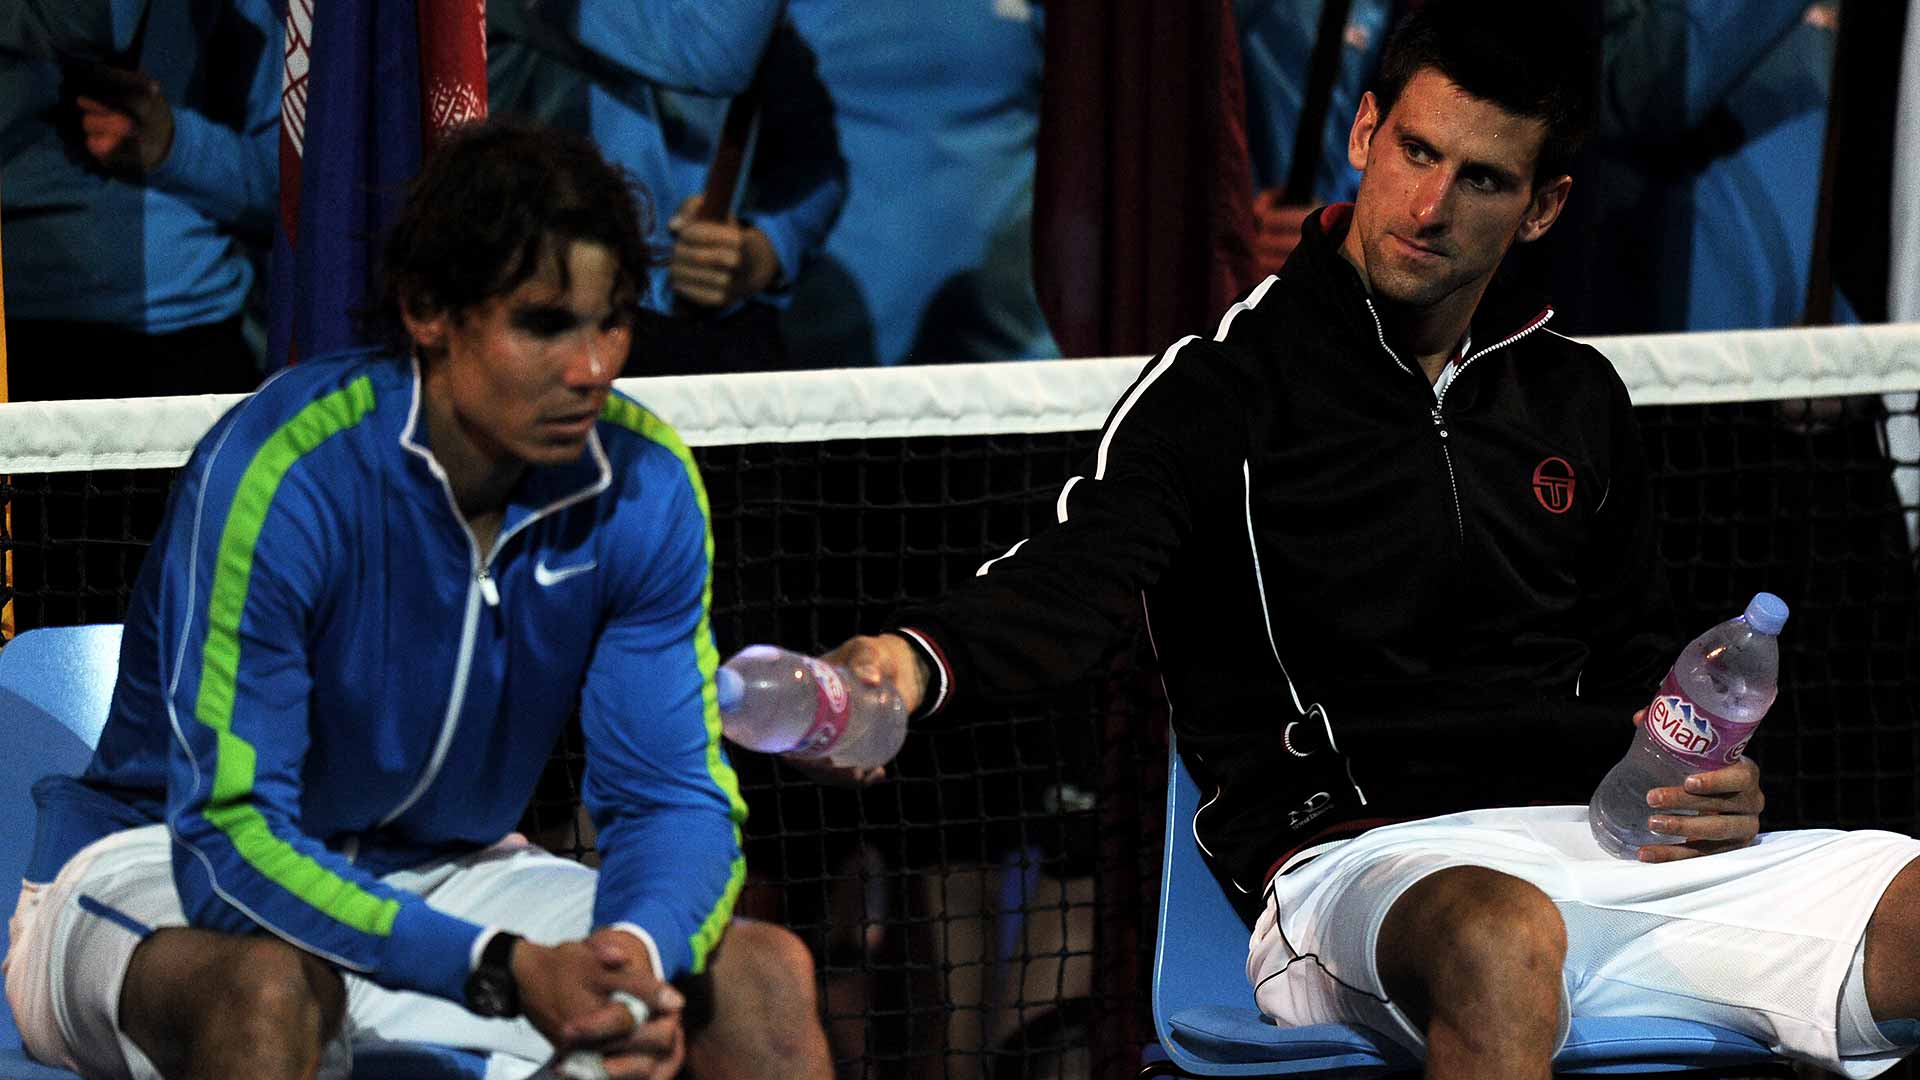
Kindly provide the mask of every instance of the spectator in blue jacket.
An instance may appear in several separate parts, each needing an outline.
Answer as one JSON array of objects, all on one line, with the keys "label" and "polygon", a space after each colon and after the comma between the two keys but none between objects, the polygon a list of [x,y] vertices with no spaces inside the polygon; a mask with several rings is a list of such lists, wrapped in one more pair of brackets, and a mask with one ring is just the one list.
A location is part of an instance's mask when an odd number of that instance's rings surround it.
[{"label": "spectator in blue jacket", "polygon": [[[1801,0],[1759,0],[1733,5],[1710,0],[1603,0],[1603,106],[1590,164],[1590,230],[1559,271],[1565,284],[1590,295],[1575,329],[1591,334],[1743,329],[1794,325],[1806,309],[1839,5]],[[1854,321],[1842,298],[1835,310],[1839,321]]]},{"label": "spectator in blue jacket", "polygon": [[1247,105],[1247,136],[1254,174],[1256,235],[1253,241],[1257,271],[1262,275],[1277,272],[1300,238],[1303,220],[1313,210],[1333,202],[1351,201],[1358,189],[1359,175],[1346,161],[1346,141],[1361,96],[1376,67],[1393,5],[1386,0],[1357,0],[1350,6],[1332,83],[1311,193],[1285,192],[1307,93],[1322,4],[1277,0],[1236,0],[1235,11]]},{"label": "spectator in blue jacket", "polygon": [[1043,45],[1040,7],[1029,0],[966,0],[930,5],[840,0],[789,0],[789,17],[818,64],[847,172],[847,202],[827,238],[824,256],[797,278],[783,324],[797,363],[811,368],[1054,357],[1059,353],[1040,308],[1032,280],[1031,223]]},{"label": "spectator in blue jacket", "polygon": [[0,162],[6,185],[0,204],[0,255],[6,271],[11,393],[18,400],[244,391],[258,382],[257,361],[242,332],[242,315],[276,207],[281,25],[268,0],[166,5],[142,0],[13,0],[0,15]]},{"label": "spectator in blue jacket", "polygon": [[[649,272],[629,374],[692,373],[788,367],[776,311],[787,303],[789,287],[821,245],[845,194],[844,170],[835,147],[830,117],[807,51],[782,20],[779,0],[726,0],[722,3],[657,0],[642,4],[586,0],[575,4],[489,4],[489,101],[495,112],[524,114],[592,137],[612,160],[631,172],[661,210],[650,226],[649,243],[669,256]],[[701,214],[704,187],[730,102],[757,84],[760,120],[733,204],[712,215]]]},{"label": "spectator in blue jacket", "polygon": [[[16,401],[247,391],[259,381],[258,349],[248,338],[246,312],[276,207],[281,28],[269,0],[225,0],[188,4],[127,0],[10,0],[0,5],[0,256],[5,269],[9,396]],[[19,626],[114,619],[123,600],[84,583],[125,579],[128,535],[145,536],[158,521],[163,495],[99,475],[83,509],[79,478],[54,478],[51,498],[14,500],[12,580]]]}]

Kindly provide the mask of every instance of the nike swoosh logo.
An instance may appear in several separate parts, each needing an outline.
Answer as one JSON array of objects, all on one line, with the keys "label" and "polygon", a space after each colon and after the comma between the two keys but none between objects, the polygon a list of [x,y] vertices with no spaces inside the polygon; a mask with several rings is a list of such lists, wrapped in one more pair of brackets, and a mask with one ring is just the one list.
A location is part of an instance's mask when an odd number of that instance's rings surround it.
[{"label": "nike swoosh logo", "polygon": [[570,578],[597,569],[597,561],[554,569],[547,566],[543,558],[535,564],[534,577],[537,584],[542,587],[550,587]]}]

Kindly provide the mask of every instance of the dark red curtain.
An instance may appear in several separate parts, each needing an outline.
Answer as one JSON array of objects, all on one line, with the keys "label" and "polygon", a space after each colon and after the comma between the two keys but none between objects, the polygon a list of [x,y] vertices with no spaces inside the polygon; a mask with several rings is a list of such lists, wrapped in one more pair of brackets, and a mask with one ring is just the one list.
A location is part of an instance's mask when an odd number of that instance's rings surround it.
[{"label": "dark red curtain", "polygon": [[[1211,334],[1224,310],[1252,284],[1252,197],[1238,41],[1229,0],[1056,0],[1046,5],[1046,55],[1036,181],[1034,234],[1036,289],[1057,340],[1067,357],[1154,353],[1186,333]],[[1139,1047],[1154,1038],[1146,1005],[1164,798],[1165,711],[1145,648],[1116,659],[1103,696],[1102,836],[1092,1038],[1095,1075],[1108,1080],[1134,1075]]]},{"label": "dark red curtain", "polygon": [[1225,308],[1251,284],[1251,188],[1239,54],[1230,0],[1070,0],[1046,5],[1046,57],[1035,198],[1035,269],[1038,294],[1057,340],[1068,357],[1157,352],[1184,333],[1210,332]]}]

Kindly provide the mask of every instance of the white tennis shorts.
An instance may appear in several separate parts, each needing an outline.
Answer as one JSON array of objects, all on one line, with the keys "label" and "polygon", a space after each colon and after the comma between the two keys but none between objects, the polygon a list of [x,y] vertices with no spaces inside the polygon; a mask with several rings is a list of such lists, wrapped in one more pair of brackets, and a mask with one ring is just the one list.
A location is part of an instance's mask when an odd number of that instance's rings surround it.
[{"label": "white tennis shorts", "polygon": [[[157,1069],[119,1029],[119,993],[135,946],[154,929],[187,925],[172,879],[170,839],[163,825],[156,825],[110,835],[80,851],[50,884],[25,886],[10,926],[11,946],[4,963],[6,991],[26,1048],[37,1058],[96,1079],[161,1080]],[[596,871],[513,838],[482,852],[388,875],[385,883],[423,896],[439,909],[483,925],[498,926],[544,944],[581,938],[590,930]],[[351,1067],[351,1044],[372,1041],[422,1042],[490,1051],[488,1080],[512,1080],[532,1073],[553,1054],[550,1044],[525,1020],[486,1020],[451,1002],[422,994],[389,990],[347,974],[347,1014],[340,1040],[329,1048],[319,1076],[345,1080]]]},{"label": "white tennis shorts", "polygon": [[1298,854],[1270,884],[1266,909],[1252,933],[1246,971],[1262,1011],[1284,1025],[1347,1022],[1366,1026],[1424,1056],[1424,1035],[1385,993],[1374,959],[1381,925],[1394,902],[1419,880],[1443,868],[1466,865],[1490,868],[1531,882],[1555,901],[1568,930],[1560,1036],[1564,1041],[1569,1016],[1657,1016],[1697,1020],[1747,1034],[1777,1052],[1852,1077],[1870,1077],[1889,1067],[1904,1051],[1842,1059],[1837,1031],[1842,986],[1873,909],[1893,877],[1920,853],[1920,841],[1889,832],[1812,830],[1764,834],[1749,848],[1669,863],[1646,864],[1612,858],[1593,841],[1583,806],[1487,809],[1379,828],[1358,838]]}]

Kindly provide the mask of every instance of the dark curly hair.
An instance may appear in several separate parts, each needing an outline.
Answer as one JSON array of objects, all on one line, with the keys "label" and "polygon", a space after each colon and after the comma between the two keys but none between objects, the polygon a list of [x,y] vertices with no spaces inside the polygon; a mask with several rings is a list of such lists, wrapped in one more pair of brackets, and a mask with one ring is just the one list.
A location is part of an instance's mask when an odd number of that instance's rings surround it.
[{"label": "dark curly hair", "polygon": [[1435,69],[1467,94],[1491,102],[1509,113],[1543,122],[1547,132],[1537,158],[1533,179],[1536,186],[1565,174],[1595,121],[1600,73],[1600,49],[1597,39],[1574,17],[1565,0],[1430,0],[1399,22],[1385,48],[1374,93],[1383,119],[1415,74],[1425,68]]},{"label": "dark curly hair", "polygon": [[[592,141],[581,135],[510,118],[495,118],[455,130],[431,153],[407,189],[401,209],[387,237],[381,264],[381,295],[375,315],[381,331],[398,345],[409,345],[400,314],[461,313],[490,298],[506,295],[534,275],[548,241],[582,241],[606,247],[617,263],[616,296],[638,294],[655,257],[645,241],[651,209],[645,194],[626,171],[606,161]],[[560,259],[561,284],[566,284],[566,260]]]}]

